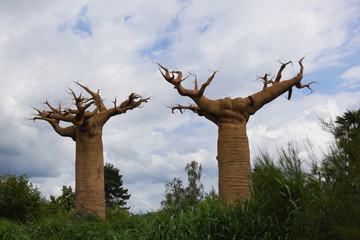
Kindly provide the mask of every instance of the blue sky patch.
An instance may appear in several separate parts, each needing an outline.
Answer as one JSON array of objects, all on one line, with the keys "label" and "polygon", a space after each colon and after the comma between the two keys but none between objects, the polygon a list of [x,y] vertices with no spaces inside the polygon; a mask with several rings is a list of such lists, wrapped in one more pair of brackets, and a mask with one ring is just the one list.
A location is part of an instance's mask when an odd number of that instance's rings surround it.
[{"label": "blue sky patch", "polygon": [[169,37],[165,36],[158,38],[152,46],[148,48],[143,48],[145,49],[140,50],[140,55],[143,56],[152,56],[152,53],[155,52],[162,51],[167,49],[171,46],[172,42],[172,41]]},{"label": "blue sky patch", "polygon": [[341,59],[341,65],[335,66],[330,66],[323,68],[321,68],[316,71],[310,73],[306,73],[306,64],[305,67],[305,72],[302,83],[304,84],[311,81],[315,81],[316,83],[312,85],[314,92],[325,94],[334,94],[340,91],[347,91],[354,92],[359,90],[359,87],[352,88],[344,85],[345,79],[341,77],[349,68],[355,67],[360,65],[360,57],[359,59],[360,51],[358,50],[353,53],[346,56]]},{"label": "blue sky patch", "polygon": [[87,37],[92,36],[91,22],[87,16],[88,8],[89,7],[85,6],[80,10],[79,16],[78,14],[75,25],[72,29],[73,33],[76,34],[80,35],[82,37]]},{"label": "blue sky patch", "polygon": [[156,52],[163,51],[169,49],[173,43],[172,34],[174,32],[179,28],[180,23],[177,15],[176,17],[171,20],[170,24],[166,27],[164,32],[160,34],[158,34],[158,36],[154,43],[149,47],[143,48],[145,49],[140,50],[140,56],[148,56],[153,57],[153,53]]},{"label": "blue sky patch", "polygon": [[71,21],[61,22],[63,23],[58,24],[57,29],[60,32],[65,32],[70,30],[75,34],[79,35],[83,38],[87,37],[91,37],[93,33],[90,20],[87,16],[88,10],[88,8],[89,7],[85,6],[80,9],[80,13],[76,16],[75,22]]},{"label": "blue sky patch", "polygon": [[124,17],[124,22],[127,22],[131,17],[132,16],[128,15]]}]

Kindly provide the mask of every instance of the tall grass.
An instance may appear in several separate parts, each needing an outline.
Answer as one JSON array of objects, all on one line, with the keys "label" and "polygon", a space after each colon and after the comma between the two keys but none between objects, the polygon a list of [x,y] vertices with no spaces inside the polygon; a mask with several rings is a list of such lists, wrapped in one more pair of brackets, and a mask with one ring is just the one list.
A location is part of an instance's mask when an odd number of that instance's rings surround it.
[{"label": "tall grass", "polygon": [[294,149],[290,147],[280,151],[280,155],[276,161],[268,153],[263,153],[254,160],[252,195],[251,200],[240,200],[235,204],[231,206],[221,203],[215,194],[209,195],[205,199],[195,206],[184,208],[172,206],[158,212],[141,215],[129,214],[125,212],[111,211],[107,212],[107,220],[103,221],[85,217],[76,218],[68,217],[50,216],[42,220],[23,223],[18,223],[0,219],[0,239],[131,239],[212,239],[216,240],[231,239],[360,239],[360,205],[356,201],[346,202],[352,195],[340,199],[333,184],[323,180],[321,176],[304,171],[302,167],[302,160]]}]

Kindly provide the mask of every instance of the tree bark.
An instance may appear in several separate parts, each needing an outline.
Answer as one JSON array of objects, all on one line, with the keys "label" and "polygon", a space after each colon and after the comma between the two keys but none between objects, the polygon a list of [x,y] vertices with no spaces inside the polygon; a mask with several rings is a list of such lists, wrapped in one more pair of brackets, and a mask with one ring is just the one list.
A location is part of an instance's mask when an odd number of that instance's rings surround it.
[{"label": "tree bark", "polygon": [[246,123],[234,120],[228,120],[217,123],[218,127],[218,154],[217,158],[218,162],[219,180],[219,197],[226,203],[232,204],[238,199],[249,199],[251,194],[250,189],[252,183],[250,163],[250,154],[247,135],[246,132]]},{"label": "tree bark", "polygon": [[104,179],[104,167],[103,152],[102,133],[102,126],[100,127],[93,127],[90,131],[79,128],[76,133],[76,171],[75,175],[76,183],[76,204],[75,209],[78,210],[82,208],[86,208],[97,213],[101,219],[105,219],[105,202]]}]

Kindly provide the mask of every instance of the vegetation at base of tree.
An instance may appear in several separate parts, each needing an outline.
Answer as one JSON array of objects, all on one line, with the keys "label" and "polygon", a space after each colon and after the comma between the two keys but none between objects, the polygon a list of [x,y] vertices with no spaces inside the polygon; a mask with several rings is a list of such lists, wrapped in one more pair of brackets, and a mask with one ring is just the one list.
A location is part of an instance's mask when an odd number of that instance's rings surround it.
[{"label": "vegetation at base of tree", "polygon": [[[334,135],[334,143],[328,153],[307,171],[304,164],[306,158],[300,156],[295,147],[291,144],[280,150],[278,156],[272,156],[265,151],[255,158],[252,174],[253,186],[251,200],[240,200],[233,205],[223,204],[214,192],[203,197],[197,204],[184,206],[172,204],[157,212],[144,214],[132,214],[125,211],[113,211],[106,221],[89,218],[86,211],[76,219],[69,216],[62,218],[51,214],[43,218],[31,219],[20,223],[7,219],[0,219],[0,239],[131,239],[280,239],[360,239],[360,199],[357,193],[359,184],[359,172],[357,167],[360,162],[358,157],[360,152],[358,141],[359,137],[359,125],[350,124],[344,131],[349,131],[348,135]],[[333,129],[338,129],[352,120],[344,115],[340,117],[347,119],[344,123],[335,120]],[[358,116],[356,122],[360,122]]]}]

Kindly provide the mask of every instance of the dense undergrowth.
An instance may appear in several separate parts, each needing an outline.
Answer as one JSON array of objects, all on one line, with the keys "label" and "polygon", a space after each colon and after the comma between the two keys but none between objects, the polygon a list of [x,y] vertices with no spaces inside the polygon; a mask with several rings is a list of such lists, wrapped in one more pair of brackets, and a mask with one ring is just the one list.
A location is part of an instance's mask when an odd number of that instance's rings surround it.
[{"label": "dense undergrowth", "polygon": [[53,216],[46,216],[41,219],[20,223],[4,220],[0,221],[0,239],[214,239],[218,240],[225,239],[360,239],[360,205],[358,199],[354,198],[350,201],[349,196],[341,196],[337,195],[333,185],[327,183],[321,177],[302,171],[301,162],[295,151],[289,149],[288,153],[284,151],[276,163],[269,155],[265,154],[256,159],[253,174],[253,197],[247,201],[240,201],[232,206],[222,205],[216,194],[211,194],[198,204],[192,207],[183,208],[179,206],[170,206],[158,212],[137,215],[112,209],[108,209],[106,221],[99,220],[88,214],[72,214]]}]

